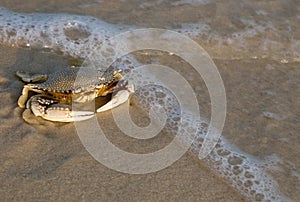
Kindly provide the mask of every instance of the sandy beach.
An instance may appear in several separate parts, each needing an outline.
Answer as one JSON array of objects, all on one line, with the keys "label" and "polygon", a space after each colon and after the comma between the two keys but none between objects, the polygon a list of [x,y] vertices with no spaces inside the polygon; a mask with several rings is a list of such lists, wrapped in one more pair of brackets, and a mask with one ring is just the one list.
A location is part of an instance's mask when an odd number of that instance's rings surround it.
[{"label": "sandy beach", "polygon": [[[0,6],[19,12],[65,13],[92,16],[113,24],[126,24],[144,27],[170,28],[175,29],[184,27],[184,23],[208,23],[214,34],[225,38],[233,32],[242,32],[249,28],[234,16],[238,13],[250,18],[258,24],[271,21],[279,32],[273,36],[269,30],[249,36],[240,36],[245,38],[228,44],[228,40],[218,41],[214,38],[208,39],[206,33],[197,35],[192,38],[208,51],[217,66],[225,86],[227,101],[227,117],[222,135],[232,144],[244,152],[266,162],[266,172],[272,176],[278,185],[279,191],[295,202],[300,200],[300,160],[299,122],[300,118],[299,103],[300,98],[299,81],[300,76],[299,61],[299,20],[294,19],[299,8],[299,3],[295,1],[274,1],[270,7],[265,3],[254,4],[249,1],[243,1],[242,10],[230,9],[230,5],[234,5],[235,1],[230,1],[226,7],[221,3],[194,4],[184,3],[175,5],[170,1],[158,1],[150,2],[131,1],[127,3],[120,1],[79,1],[74,0],[51,2],[31,0],[29,4],[17,4],[18,1],[0,1]],[[243,195],[190,152],[186,154],[171,166],[154,173],[139,175],[124,174],[110,169],[96,161],[85,149],[76,133],[73,123],[54,123],[35,117],[28,109],[24,111],[17,106],[17,100],[24,84],[15,75],[15,71],[22,70],[39,73],[50,73],[70,66],[70,58],[56,53],[37,50],[10,47],[4,43],[0,47],[0,95],[1,101],[0,124],[0,201],[214,201],[249,201]],[[172,135],[165,131],[147,141],[134,140],[124,135],[115,124],[111,112],[109,111],[97,115],[98,120],[108,136],[109,140],[122,149],[129,152],[146,153],[163,147],[173,139]],[[210,116],[208,93],[203,82],[190,77],[190,81],[198,97],[201,113],[205,118]],[[132,117],[137,124],[144,125],[149,121],[145,112],[133,103],[130,107]],[[176,67],[185,66],[181,62],[173,61],[167,57],[154,58],[142,56],[138,59],[149,62],[159,62]],[[274,40],[264,50],[261,44],[263,39]],[[275,21],[284,18],[292,31],[286,31],[284,21]],[[184,75],[190,76],[189,72],[180,72]],[[267,13],[263,19],[262,9]],[[226,25],[233,22],[234,28]],[[254,10],[262,12],[255,14]],[[189,34],[196,32],[192,30]]]}]

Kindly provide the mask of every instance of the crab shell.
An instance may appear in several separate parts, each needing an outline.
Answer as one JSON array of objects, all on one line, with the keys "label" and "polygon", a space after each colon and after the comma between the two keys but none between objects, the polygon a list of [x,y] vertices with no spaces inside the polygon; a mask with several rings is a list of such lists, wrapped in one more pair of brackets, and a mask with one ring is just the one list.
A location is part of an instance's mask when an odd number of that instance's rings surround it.
[{"label": "crab shell", "polygon": [[[48,120],[55,121],[69,122],[77,119],[80,120],[84,120],[95,113],[94,112],[82,111],[71,111],[71,103],[83,103],[88,102],[100,96],[105,96],[110,93],[127,89],[127,82],[123,80],[120,71],[108,71],[101,73],[92,68],[85,67],[83,68],[72,68],[50,74],[45,82],[36,84],[28,84],[24,86],[22,94],[18,101],[18,105],[22,108],[24,108],[26,102],[26,107],[31,109],[34,114]],[[113,104],[109,107],[106,106],[102,109],[96,111],[104,111],[104,109],[109,109],[122,103],[128,99],[130,92],[129,91],[122,94],[120,101],[118,98],[118,94],[114,97]],[[27,102],[29,90],[40,94],[32,96]]]}]

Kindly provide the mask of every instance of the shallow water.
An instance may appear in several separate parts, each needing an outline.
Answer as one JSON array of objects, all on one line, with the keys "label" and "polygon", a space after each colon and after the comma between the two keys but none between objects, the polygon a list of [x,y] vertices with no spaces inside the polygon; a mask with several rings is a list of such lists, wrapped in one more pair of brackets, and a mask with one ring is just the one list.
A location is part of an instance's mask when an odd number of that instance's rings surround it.
[{"label": "shallow water", "polygon": [[[93,16],[106,22],[120,24],[116,30],[129,29],[125,25],[141,27],[155,27],[171,29],[184,33],[193,38],[207,50],[216,63],[225,85],[228,106],[226,124],[222,135],[235,147],[235,151],[246,152],[247,158],[261,166],[278,184],[278,191],[294,201],[300,200],[299,192],[295,191],[300,189],[299,128],[299,70],[299,3],[295,1],[274,1],[265,3],[248,1],[226,1],[226,3],[210,1],[153,1],[149,2],[133,1],[117,1],[107,2],[101,1],[87,2],[65,1],[53,4],[40,1],[33,1],[29,4],[19,5],[13,1],[0,3],[0,5],[18,12],[66,13]],[[57,199],[62,193],[77,193],[72,198],[87,197],[88,193],[93,193],[90,199],[101,197],[112,199],[181,200],[179,199],[201,200],[240,201],[242,196],[232,190],[218,177],[213,177],[213,172],[206,169],[205,164],[187,155],[168,169],[156,173],[143,176],[133,176],[117,173],[95,163],[80,144],[70,125],[45,123],[32,126],[25,124],[21,118],[22,111],[13,104],[21,91],[22,85],[13,75],[21,66],[32,66],[29,70],[49,73],[60,68],[69,66],[65,57],[33,50],[24,51],[12,48],[2,47],[1,72],[1,97],[9,97],[10,102],[1,102],[3,129],[1,135],[2,152],[1,157],[2,164],[1,175],[5,185],[3,191],[10,191],[9,194],[1,194],[7,199],[23,197],[37,199],[46,198],[51,192],[46,189],[54,190],[53,199]],[[183,71],[194,85],[199,96],[201,112],[205,117],[209,117],[207,92],[202,89],[203,84],[187,73]],[[88,45],[83,47],[75,46],[70,48],[67,44],[54,48],[75,57],[84,55]],[[139,61],[165,63],[175,67],[183,64],[164,57],[158,58],[140,56]],[[145,150],[155,150],[159,144],[169,142],[168,137],[159,137],[151,143],[140,143]],[[19,41],[4,41],[8,45],[15,44],[25,46]],[[28,196],[37,186],[41,187],[36,195]],[[105,180],[93,179],[93,174],[98,175],[98,171]],[[237,185],[238,191],[243,194],[248,191],[242,190],[245,185]],[[129,150],[135,148],[133,142],[124,145]],[[68,135],[62,136],[60,129],[70,131]],[[72,173],[74,163],[82,167]],[[97,21],[94,25],[96,29],[104,25]],[[71,187],[79,191],[81,186],[86,191],[72,192]],[[259,195],[250,200],[263,200]],[[80,176],[77,181],[72,178],[76,175]],[[70,187],[63,186],[59,183],[67,183]],[[31,43],[36,49],[39,43]],[[141,114],[137,108],[134,114]],[[110,129],[114,135],[117,129]],[[159,181],[165,181],[156,188]],[[80,179],[85,180],[80,186]],[[208,188],[207,183],[213,185]],[[87,18],[87,23],[92,19]]]}]

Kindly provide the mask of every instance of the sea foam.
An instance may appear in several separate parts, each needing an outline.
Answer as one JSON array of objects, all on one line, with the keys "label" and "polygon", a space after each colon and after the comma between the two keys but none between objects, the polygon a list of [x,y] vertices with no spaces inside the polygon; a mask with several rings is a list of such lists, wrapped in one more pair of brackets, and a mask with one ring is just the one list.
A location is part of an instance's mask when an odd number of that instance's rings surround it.
[{"label": "sea foam", "polygon": [[93,50],[105,40],[132,27],[121,25],[113,25],[92,17],[72,15],[56,14],[23,14],[12,12],[4,8],[0,8],[0,42],[11,46],[22,47],[31,47],[37,49],[42,49],[46,50],[48,49],[66,54],[72,57],[86,58],[90,53]]},{"label": "sea foam", "polygon": [[[253,156],[249,155],[232,145],[222,136],[221,136],[215,148],[206,158],[201,160],[206,162],[208,166],[222,177],[226,179],[230,184],[242,193],[246,197],[254,201],[291,201],[289,199],[278,192],[277,183],[266,172],[266,167],[270,166],[270,162],[268,160],[262,161]],[[149,86],[139,90],[134,98],[138,104],[146,110],[150,110],[152,106],[157,106],[158,103],[164,103],[163,107],[168,114],[166,127],[170,133],[176,134],[178,129],[179,120],[184,122],[180,123],[185,126],[182,131],[185,135],[181,142],[184,144],[192,140],[193,142],[190,150],[201,158],[199,153],[203,144],[208,128],[209,122],[204,118],[195,116],[194,112],[185,111],[183,115],[178,104],[178,103],[174,95],[167,90],[158,86],[157,87]],[[155,96],[158,93],[165,95],[159,97]],[[182,117],[186,117],[183,121]],[[280,162],[279,158],[276,162]]]}]

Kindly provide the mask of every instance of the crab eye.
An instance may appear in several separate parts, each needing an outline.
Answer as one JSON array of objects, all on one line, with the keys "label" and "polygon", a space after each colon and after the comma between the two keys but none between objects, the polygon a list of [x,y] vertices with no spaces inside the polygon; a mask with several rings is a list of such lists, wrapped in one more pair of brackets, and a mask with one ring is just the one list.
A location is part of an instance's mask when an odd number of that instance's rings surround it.
[{"label": "crab eye", "polygon": [[114,71],[113,75],[113,79],[122,80],[122,77],[123,79],[121,72],[123,71],[121,70],[118,70]]}]

